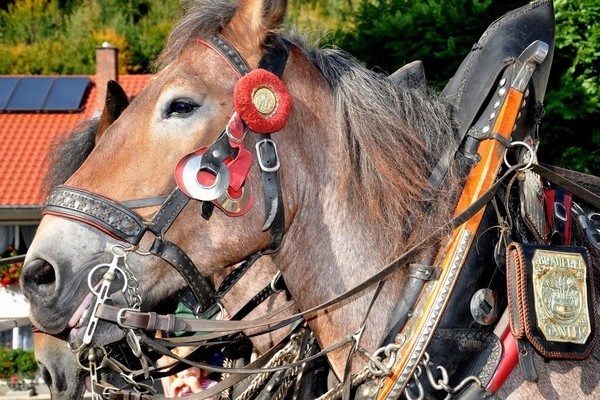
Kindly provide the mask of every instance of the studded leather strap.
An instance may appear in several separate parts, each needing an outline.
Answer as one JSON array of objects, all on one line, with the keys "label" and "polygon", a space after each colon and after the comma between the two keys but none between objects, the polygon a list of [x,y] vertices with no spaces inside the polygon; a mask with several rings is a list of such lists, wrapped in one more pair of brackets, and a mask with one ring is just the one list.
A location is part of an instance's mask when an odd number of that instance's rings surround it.
[{"label": "studded leather strap", "polygon": [[184,278],[195,296],[198,303],[193,311],[198,314],[206,310],[212,305],[214,300],[212,287],[197,269],[191,259],[186,255],[184,251],[174,244],[170,242],[162,240],[157,237],[154,242],[150,250],[151,253],[160,257],[176,269]]},{"label": "studded leather strap", "polygon": [[50,195],[43,210],[43,214],[56,215],[84,222],[97,228],[115,238],[128,242],[133,245],[137,245],[148,228],[140,216],[128,208],[117,202],[82,189],[64,186],[58,186]]}]

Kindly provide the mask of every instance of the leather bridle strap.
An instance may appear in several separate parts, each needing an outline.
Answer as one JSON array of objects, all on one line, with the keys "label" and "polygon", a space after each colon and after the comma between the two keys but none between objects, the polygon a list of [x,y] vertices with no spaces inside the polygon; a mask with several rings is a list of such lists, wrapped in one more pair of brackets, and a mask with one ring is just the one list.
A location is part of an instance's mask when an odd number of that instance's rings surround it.
[{"label": "leather bridle strap", "polygon": [[[437,229],[406,252],[366,280],[336,297],[319,305],[299,313],[283,318],[273,318],[266,316],[250,321],[219,321],[179,318],[172,315],[164,316],[151,316],[147,313],[129,310],[121,312],[119,308],[104,304],[99,306],[96,316],[101,319],[116,322],[118,318],[122,325],[131,328],[136,328],[150,330],[156,329],[167,330],[171,326],[174,331],[203,332],[220,332],[231,333],[278,323],[291,322],[299,318],[308,316],[337,304],[358,294],[386,278],[400,267],[410,262],[421,250],[423,246],[439,240],[451,230],[462,225],[483,208],[488,202],[492,200],[499,187],[505,184],[506,180],[526,164],[517,164],[509,169],[493,185],[468,207],[445,224]],[[159,326],[147,326],[150,320],[161,321]],[[208,334],[205,339],[214,338],[214,334]],[[199,335],[198,340],[204,339],[203,335]]]},{"label": "leather bridle strap", "polygon": [[[197,302],[195,309],[200,312],[206,310],[213,303],[213,289],[206,279],[200,274],[192,261],[179,247],[163,239],[164,235],[179,214],[190,200],[184,193],[177,188],[167,197],[151,221],[146,221],[134,211],[120,203],[94,193],[82,189],[65,186],[58,186],[50,195],[42,213],[80,221],[98,229],[116,239],[126,242],[136,247],[145,233],[151,232],[156,238],[150,250],[151,253],[161,258],[174,267],[183,277],[192,291]],[[152,198],[153,203],[157,198]],[[141,204],[139,199],[136,203]]]},{"label": "leather bridle strap", "polygon": [[[278,251],[280,245],[283,238],[285,216],[280,181],[278,172],[280,163],[275,143],[271,138],[271,134],[263,134],[262,139],[257,142],[257,156],[259,160],[263,182],[265,215],[262,231],[270,230],[271,236],[269,244],[262,254],[269,254]],[[278,36],[271,36],[268,40],[269,49],[260,61],[258,67],[267,70],[271,72],[281,79],[288,59],[289,53],[287,46]]]},{"label": "leather bridle strap", "polygon": [[[262,231],[270,230],[271,237],[267,248],[260,253],[269,254],[277,251],[283,238],[285,217],[284,213],[283,200],[278,172],[280,164],[276,146],[270,134],[256,134],[257,138],[256,150],[263,181],[265,216]],[[272,35],[266,39],[267,44],[265,52],[259,63],[258,68],[268,70],[281,79],[288,59],[289,51],[286,43],[279,37]],[[236,73],[240,77],[249,73],[250,69],[236,49],[221,34],[215,34],[210,36],[204,41],[199,42],[210,47],[220,55]],[[230,145],[228,136],[223,132],[215,142],[204,152],[201,163],[201,169],[206,169],[217,175],[219,168],[227,158],[234,158],[238,150]],[[203,206],[203,216],[210,215],[210,206]]]},{"label": "leather bridle strap", "polygon": [[115,201],[81,189],[61,185],[52,191],[43,210],[43,214],[55,215],[83,222],[96,228],[116,239],[124,241],[134,245],[138,245],[142,237],[148,230],[147,224],[137,213]]}]

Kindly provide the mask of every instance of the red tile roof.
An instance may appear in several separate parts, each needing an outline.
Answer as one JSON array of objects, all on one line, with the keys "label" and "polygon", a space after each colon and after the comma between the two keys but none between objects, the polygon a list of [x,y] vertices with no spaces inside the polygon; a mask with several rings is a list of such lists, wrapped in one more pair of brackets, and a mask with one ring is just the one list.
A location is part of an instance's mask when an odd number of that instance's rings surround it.
[{"label": "red tile roof", "polygon": [[[76,113],[0,113],[0,207],[39,207],[46,201],[42,196],[43,178],[45,174],[45,160],[51,149],[52,144],[64,137],[80,123],[94,116],[96,105],[96,87],[93,83],[84,101],[83,111]],[[119,77],[119,82],[130,97],[136,96],[148,82],[150,75],[125,75]],[[91,80],[95,83],[95,76],[91,76]]]}]

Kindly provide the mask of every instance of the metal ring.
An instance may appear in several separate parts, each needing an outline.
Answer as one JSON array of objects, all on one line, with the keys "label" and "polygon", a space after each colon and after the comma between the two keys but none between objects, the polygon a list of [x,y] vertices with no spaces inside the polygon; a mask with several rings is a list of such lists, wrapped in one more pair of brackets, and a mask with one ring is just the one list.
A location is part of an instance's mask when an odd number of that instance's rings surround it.
[{"label": "metal ring", "polygon": [[215,200],[218,206],[224,211],[231,214],[237,214],[243,211],[247,207],[249,202],[253,200],[253,196],[252,187],[248,176],[245,183],[241,188],[242,192],[239,198],[234,199],[230,196],[228,191],[226,189],[224,194]]},{"label": "metal ring", "polygon": [[[523,171],[529,169],[536,160],[537,163],[536,155],[532,147],[528,143],[521,141],[513,141],[511,144],[511,148],[516,145],[521,145],[525,147],[526,147],[530,154],[531,155],[529,161],[524,167],[519,169],[519,171]],[[512,167],[508,161],[507,159],[507,155],[508,151],[505,151],[504,156],[504,162],[507,167],[510,168]]]},{"label": "metal ring", "polygon": [[[78,366],[83,370],[88,371],[90,370],[89,366],[83,366],[81,362],[80,355],[82,352],[82,347],[80,347],[80,349],[78,353],[76,358]],[[103,354],[103,358],[107,357],[109,355],[104,347],[94,347],[96,348],[91,348],[88,350],[94,351],[97,349],[101,350]],[[99,365],[96,369],[101,369],[103,365]]]},{"label": "metal ring", "polygon": [[204,201],[212,201],[217,199],[224,195],[226,192],[230,182],[230,175],[227,166],[223,163],[221,164],[217,173],[213,184],[209,186],[205,186],[200,183],[197,176],[201,169],[202,154],[194,154],[189,157],[184,164],[181,173],[181,180],[185,190],[189,193],[190,196],[196,199]]},{"label": "metal ring", "polygon": [[[104,267],[109,268],[113,265],[112,264],[108,264],[100,264],[91,269],[88,274],[87,281],[89,290],[97,297],[99,297],[99,293],[97,292],[96,288],[91,281],[92,277],[97,270]],[[116,271],[120,272],[123,277],[124,282],[121,291],[123,294],[126,290],[128,285],[128,280],[127,276],[123,270],[119,267],[115,267],[115,273]],[[104,278],[98,282],[97,285],[101,284]]]},{"label": "metal ring", "polygon": [[111,247],[111,251],[113,254],[114,255],[118,257],[124,257],[126,253],[129,250],[125,246],[117,243],[118,244],[113,244]]}]

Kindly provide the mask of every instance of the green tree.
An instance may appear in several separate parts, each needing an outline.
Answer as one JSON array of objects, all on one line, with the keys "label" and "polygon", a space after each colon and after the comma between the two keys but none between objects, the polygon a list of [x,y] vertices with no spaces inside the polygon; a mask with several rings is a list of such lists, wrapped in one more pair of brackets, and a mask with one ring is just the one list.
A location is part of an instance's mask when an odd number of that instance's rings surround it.
[{"label": "green tree", "polygon": [[109,41],[120,50],[121,57],[122,73],[133,73],[148,72],[152,61],[160,51],[166,37],[179,15],[179,8],[162,0],[20,0],[7,5],[6,10],[0,10],[0,24],[5,28],[0,31],[0,74],[92,74],[95,69],[95,48],[105,41]]},{"label": "green tree", "polygon": [[490,23],[504,13],[523,4],[523,0],[517,1],[467,0],[432,0],[424,1],[402,0],[362,0],[352,22],[340,27],[333,36],[334,43],[357,57],[371,67],[391,73],[406,63],[419,59],[424,61],[429,82],[439,87],[443,87],[476,41]]},{"label": "green tree", "polygon": [[556,20],[557,25],[555,55],[547,95],[545,100],[546,114],[543,120],[542,131],[543,144],[540,148],[540,158],[564,167],[600,175],[600,128],[598,124],[600,116],[600,3],[596,0],[580,0],[576,2],[565,0],[555,0]]},{"label": "green tree", "polygon": [[58,9],[58,3],[53,0],[22,0],[8,5],[6,11],[0,9],[0,24],[3,28],[0,34],[4,42],[15,44],[20,43],[27,44],[31,44],[52,36],[62,21]]}]

